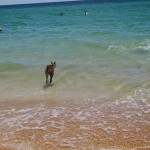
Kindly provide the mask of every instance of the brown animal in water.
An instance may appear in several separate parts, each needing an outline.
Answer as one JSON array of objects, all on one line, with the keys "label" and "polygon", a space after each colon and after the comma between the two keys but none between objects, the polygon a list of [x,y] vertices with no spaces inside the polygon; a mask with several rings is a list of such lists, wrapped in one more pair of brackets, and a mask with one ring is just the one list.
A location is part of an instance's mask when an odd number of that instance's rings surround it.
[{"label": "brown animal in water", "polygon": [[49,83],[53,82],[52,81],[53,75],[54,77],[54,71],[56,67],[56,60],[53,64],[53,62],[51,62],[51,65],[47,65],[47,67],[45,68],[46,82],[47,85],[48,81],[48,75],[50,75],[50,82]]}]

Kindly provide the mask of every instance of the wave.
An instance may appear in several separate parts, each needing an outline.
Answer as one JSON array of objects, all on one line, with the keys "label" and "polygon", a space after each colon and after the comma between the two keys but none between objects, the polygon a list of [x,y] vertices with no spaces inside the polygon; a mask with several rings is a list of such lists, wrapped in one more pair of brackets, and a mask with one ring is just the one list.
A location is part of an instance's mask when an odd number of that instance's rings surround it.
[{"label": "wave", "polygon": [[20,70],[26,69],[27,67],[27,65],[20,64],[7,62],[8,63],[0,63],[0,72],[14,72]]}]

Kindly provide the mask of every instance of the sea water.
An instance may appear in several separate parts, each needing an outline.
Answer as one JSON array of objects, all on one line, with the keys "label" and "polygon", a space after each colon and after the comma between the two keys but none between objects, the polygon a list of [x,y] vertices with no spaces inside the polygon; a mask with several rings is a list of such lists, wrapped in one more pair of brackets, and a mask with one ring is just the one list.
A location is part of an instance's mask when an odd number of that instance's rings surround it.
[{"label": "sea water", "polygon": [[[16,6],[13,7],[9,6],[0,8],[0,26],[3,30],[0,34],[0,102],[8,105],[1,108],[0,125],[2,130],[0,139],[2,145],[12,147],[18,149],[22,147],[30,147],[30,149],[37,147],[46,148],[46,144],[53,149],[58,147],[63,148],[77,149],[88,148],[95,149],[100,147],[105,149],[109,146],[126,146],[127,139],[136,139],[130,145],[132,148],[149,146],[149,119],[148,115],[150,112],[150,42],[150,1],[142,1],[126,2],[122,3],[116,2],[107,3],[107,1],[102,3],[66,3],[58,5],[44,4],[46,5]],[[52,84],[46,85],[44,72],[45,68],[52,61],[56,61],[57,65]],[[47,103],[54,102],[58,102],[57,106],[53,106],[46,107],[43,101]],[[36,104],[23,108],[21,107],[28,101]],[[122,139],[123,143],[113,143],[115,134],[117,140]],[[58,16],[61,11],[65,12],[63,16]],[[84,11],[88,11],[89,15],[84,15]],[[43,145],[37,146],[40,140]],[[27,135],[23,136],[26,129]],[[38,139],[36,133],[40,134]],[[29,135],[32,129],[33,134]],[[103,138],[99,137],[103,134]],[[95,148],[95,141],[97,146]]]}]

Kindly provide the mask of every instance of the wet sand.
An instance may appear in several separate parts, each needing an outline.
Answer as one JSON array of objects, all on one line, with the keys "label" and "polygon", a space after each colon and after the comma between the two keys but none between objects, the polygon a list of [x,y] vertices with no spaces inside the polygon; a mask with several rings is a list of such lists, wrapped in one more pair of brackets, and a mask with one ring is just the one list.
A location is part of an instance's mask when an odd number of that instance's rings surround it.
[{"label": "wet sand", "polygon": [[110,101],[109,99],[101,100],[98,98],[96,99],[87,99],[80,101],[68,102],[70,101],[57,102],[57,104],[55,100],[51,100],[42,102],[27,102],[5,103],[1,106],[0,115],[0,149],[11,150],[33,149],[34,150],[43,149],[41,150],[62,149],[76,149],[80,150],[84,149],[89,150],[93,149],[126,150],[131,149],[142,150],[146,150],[150,149],[150,128],[149,107],[150,105],[149,100],[133,101],[124,98],[118,101]]}]

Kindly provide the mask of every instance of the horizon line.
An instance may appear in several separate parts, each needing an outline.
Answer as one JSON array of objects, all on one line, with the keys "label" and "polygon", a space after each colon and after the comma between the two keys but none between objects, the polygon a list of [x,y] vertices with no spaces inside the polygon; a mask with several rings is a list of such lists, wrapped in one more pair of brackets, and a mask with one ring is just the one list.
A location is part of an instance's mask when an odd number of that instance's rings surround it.
[{"label": "horizon line", "polygon": [[15,4],[4,4],[0,5],[0,7],[6,7],[21,6],[29,6],[33,5],[31,6],[35,5],[39,6],[38,5],[42,6],[40,5],[53,4],[51,5],[56,4],[60,4],[71,3],[69,4],[73,3],[71,4],[76,3],[82,2],[80,3],[87,3],[85,2],[90,3],[98,3],[96,2],[102,3],[117,2],[130,2],[128,1],[132,2],[141,1],[141,2],[146,1],[150,1],[148,0],[68,0],[70,1],[63,0],[65,1],[60,1],[54,2],[56,1],[50,2],[37,2],[29,3]]},{"label": "horizon line", "polygon": [[28,5],[41,4],[55,3],[61,3],[74,2],[85,1],[87,0],[68,0],[70,1],[65,0],[63,1],[59,1],[45,2],[37,2],[25,3],[21,3],[7,4],[0,4],[0,8],[2,6],[10,6],[23,5]]}]

